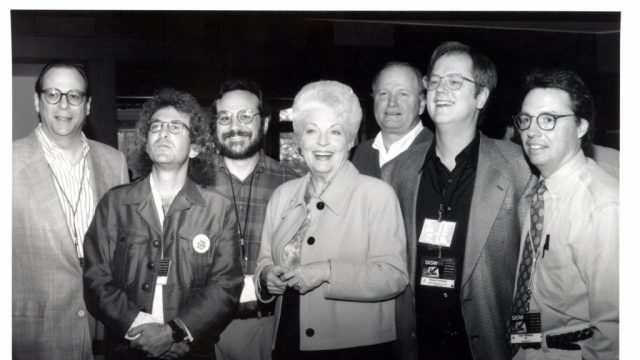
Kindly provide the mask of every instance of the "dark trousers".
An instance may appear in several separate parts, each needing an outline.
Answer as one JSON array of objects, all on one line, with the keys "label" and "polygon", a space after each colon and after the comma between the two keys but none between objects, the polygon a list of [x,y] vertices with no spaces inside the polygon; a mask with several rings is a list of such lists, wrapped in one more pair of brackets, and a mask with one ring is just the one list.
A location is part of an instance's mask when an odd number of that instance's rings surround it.
[{"label": "dark trousers", "polygon": [[393,342],[358,347],[332,350],[308,351],[300,351],[299,329],[300,319],[299,309],[300,301],[300,294],[288,287],[283,295],[283,300],[280,320],[276,336],[276,341],[274,350],[272,354],[272,360],[384,360],[393,359]]}]

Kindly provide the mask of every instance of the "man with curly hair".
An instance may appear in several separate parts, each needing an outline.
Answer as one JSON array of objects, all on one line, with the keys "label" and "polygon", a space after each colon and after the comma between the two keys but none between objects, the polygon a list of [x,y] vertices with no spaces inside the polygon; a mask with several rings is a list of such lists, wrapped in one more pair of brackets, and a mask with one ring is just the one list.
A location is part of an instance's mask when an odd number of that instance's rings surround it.
[{"label": "man with curly hair", "polygon": [[193,359],[215,358],[213,344],[233,317],[243,285],[241,264],[236,229],[237,225],[232,203],[217,192],[200,187],[187,176],[189,159],[196,157],[209,136],[208,122],[196,99],[189,94],[171,89],[162,89],[145,103],[136,127],[141,154],[143,149],[151,163],[151,171],[148,176],[130,185],[117,187],[108,192],[100,202],[85,239],[86,264],[84,274],[84,289],[87,308],[108,327],[108,357],[114,359],[144,359],[150,357]]}]

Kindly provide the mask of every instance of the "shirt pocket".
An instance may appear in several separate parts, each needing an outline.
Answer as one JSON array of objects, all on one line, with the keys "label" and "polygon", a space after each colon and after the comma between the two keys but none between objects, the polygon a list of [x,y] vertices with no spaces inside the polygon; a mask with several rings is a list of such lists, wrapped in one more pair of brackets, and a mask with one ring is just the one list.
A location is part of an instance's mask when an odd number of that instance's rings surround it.
[{"label": "shirt pocket", "polygon": [[181,283],[193,289],[198,289],[204,287],[207,282],[209,274],[213,265],[213,256],[215,249],[216,242],[210,233],[204,231],[200,232],[182,231],[178,233],[178,265],[179,276]]},{"label": "shirt pocket", "polygon": [[142,258],[147,252],[150,240],[149,235],[145,233],[138,232],[131,229],[122,228],[118,230],[114,258],[114,281],[123,289],[129,289],[133,286],[140,273],[140,268],[143,264]]}]

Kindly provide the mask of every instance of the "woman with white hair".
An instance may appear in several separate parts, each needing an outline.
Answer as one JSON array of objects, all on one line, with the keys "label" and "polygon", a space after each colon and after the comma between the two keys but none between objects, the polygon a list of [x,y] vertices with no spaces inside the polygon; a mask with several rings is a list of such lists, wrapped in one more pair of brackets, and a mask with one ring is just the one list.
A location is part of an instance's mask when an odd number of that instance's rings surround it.
[{"label": "woman with white hair", "polygon": [[277,298],[275,333],[273,359],[383,359],[392,357],[392,341],[396,339],[394,297],[402,291],[408,283],[405,247],[406,239],[398,200],[392,188],[380,180],[360,174],[347,158],[353,144],[363,115],[358,99],[350,87],[335,81],[319,81],[305,85],[294,98],[292,117],[294,134],[309,170],[306,176],[285,183],[276,189],[268,203],[256,273],[256,284],[259,301],[268,302]]}]

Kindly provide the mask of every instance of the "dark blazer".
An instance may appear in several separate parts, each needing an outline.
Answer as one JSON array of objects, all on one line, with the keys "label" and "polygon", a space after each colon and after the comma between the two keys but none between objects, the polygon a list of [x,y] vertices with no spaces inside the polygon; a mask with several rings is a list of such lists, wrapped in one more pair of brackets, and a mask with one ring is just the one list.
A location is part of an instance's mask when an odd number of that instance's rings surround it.
[{"label": "dark blazer", "polygon": [[375,177],[389,183],[390,171],[396,163],[402,162],[406,160],[410,157],[407,152],[416,147],[420,147],[425,144],[430,144],[434,136],[432,131],[425,127],[421,130],[407,150],[406,150],[390,161],[386,163],[380,169],[379,162],[379,151],[372,147],[375,138],[365,141],[356,147],[354,154],[351,160],[361,174]]},{"label": "dark blazer", "polygon": [[[67,223],[44,152],[36,134],[32,133],[26,137],[13,142],[12,245],[12,338],[14,359],[92,359],[91,336],[95,328],[95,321],[89,316],[82,295],[82,271]],[[129,181],[124,154],[109,146],[88,139],[90,149],[88,156],[96,204],[105,192],[112,187]]]},{"label": "dark blazer", "polygon": [[[184,323],[194,338],[194,347],[204,344],[212,348],[220,333],[232,319],[243,285],[243,279],[236,219],[231,202],[217,192],[202,188],[189,179],[174,199],[161,228],[148,177],[139,181],[112,189],[102,199],[85,237],[84,247],[86,262],[84,270],[84,292],[87,306],[106,326],[112,341],[111,348],[126,344],[123,337],[140,311],[151,313],[156,280],[156,267],[162,255],[171,259],[167,283],[163,289],[163,310],[165,323],[177,317]],[[209,244],[196,251],[196,241],[206,237]]]},{"label": "dark blazer", "polygon": [[[523,193],[531,172],[520,147],[508,141],[490,139],[480,133],[480,142],[477,169],[470,211],[463,266],[461,299],[463,315],[471,349],[474,359],[498,360],[511,358],[506,329],[510,309],[519,250],[520,224],[517,215],[517,204]],[[399,345],[403,358],[416,359],[414,281],[415,277],[417,240],[416,225],[416,200],[425,156],[430,146],[430,142],[413,149],[407,155],[407,160],[397,163],[391,171],[391,184],[398,196],[401,204],[407,236],[407,257],[410,285],[396,301],[396,311]]]}]

